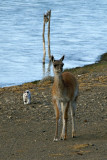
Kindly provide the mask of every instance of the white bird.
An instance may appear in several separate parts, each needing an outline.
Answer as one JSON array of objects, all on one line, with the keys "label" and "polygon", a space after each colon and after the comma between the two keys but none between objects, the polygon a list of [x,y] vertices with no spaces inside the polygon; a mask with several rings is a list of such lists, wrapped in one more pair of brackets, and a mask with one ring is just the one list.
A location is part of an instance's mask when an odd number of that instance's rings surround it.
[{"label": "white bird", "polygon": [[31,94],[29,90],[26,90],[23,94],[23,98],[24,104],[30,104],[31,102]]}]

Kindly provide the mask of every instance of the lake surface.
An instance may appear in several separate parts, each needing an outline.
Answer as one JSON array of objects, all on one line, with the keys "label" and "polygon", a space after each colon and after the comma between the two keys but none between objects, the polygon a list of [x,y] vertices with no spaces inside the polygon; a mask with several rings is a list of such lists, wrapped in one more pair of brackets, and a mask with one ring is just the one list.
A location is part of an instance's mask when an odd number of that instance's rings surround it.
[{"label": "lake surface", "polygon": [[45,76],[49,75],[53,75],[52,66],[49,67],[48,52],[48,42],[47,37],[48,25],[46,24],[45,36],[46,46],[46,62],[44,67],[42,63],[43,53],[43,42],[42,38],[43,26],[43,16],[47,11],[51,9],[51,27],[50,25],[51,33],[50,32],[51,39],[51,52],[55,57],[56,59],[60,58],[63,54],[65,55],[64,68],[73,68],[78,66],[82,66],[94,63],[99,57],[99,56],[107,51],[107,0],[89,0],[91,1],[85,0],[28,0],[0,0],[0,87],[2,87],[14,85],[18,85],[23,83],[41,79]]}]

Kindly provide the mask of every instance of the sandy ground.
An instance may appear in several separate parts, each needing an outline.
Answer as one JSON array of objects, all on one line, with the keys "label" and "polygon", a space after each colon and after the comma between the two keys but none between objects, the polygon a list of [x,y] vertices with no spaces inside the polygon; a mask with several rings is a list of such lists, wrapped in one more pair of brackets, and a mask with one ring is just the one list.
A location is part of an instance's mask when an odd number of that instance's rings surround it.
[{"label": "sandy ground", "polygon": [[[62,160],[107,160],[107,68],[107,64],[102,65],[97,65],[84,68],[79,68],[73,72],[77,78],[79,83],[79,87],[80,91],[76,113],[76,123],[77,137],[73,139],[71,135],[71,118],[69,112],[68,127],[68,136],[66,141],[53,142],[54,135],[55,129],[55,116],[53,107],[51,94],[52,80],[47,80],[43,82],[36,84],[30,83],[19,86],[9,87],[0,89],[0,160],[55,160],[53,159]],[[32,100],[30,105],[23,105],[22,94],[27,89],[31,90]]]}]

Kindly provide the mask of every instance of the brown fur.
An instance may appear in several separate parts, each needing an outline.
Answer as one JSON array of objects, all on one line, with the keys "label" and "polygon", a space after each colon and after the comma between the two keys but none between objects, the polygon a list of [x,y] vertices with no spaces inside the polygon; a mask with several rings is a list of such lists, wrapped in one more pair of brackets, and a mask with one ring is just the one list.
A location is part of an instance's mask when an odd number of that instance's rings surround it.
[{"label": "brown fur", "polygon": [[[72,74],[68,72],[64,72],[63,74],[62,72],[62,76],[63,84],[59,84],[60,89],[61,87],[61,92],[64,92],[65,88],[67,92],[67,94],[66,92],[67,98],[68,96],[71,101],[74,97],[75,88],[77,87],[77,82],[75,78]],[[59,92],[59,89],[55,81],[54,82],[52,89],[52,95],[54,96],[56,96],[54,95],[59,96],[58,94],[59,94],[58,90]]]},{"label": "brown fur", "polygon": [[71,107],[72,123],[72,137],[76,136],[75,135],[75,117],[76,101],[78,94],[78,84],[76,79],[70,72],[66,72],[62,73],[63,68],[63,64],[62,62],[64,58],[64,56],[59,60],[54,60],[54,57],[52,57],[53,64],[54,68],[54,72],[55,76],[54,77],[54,81],[52,89],[52,93],[53,101],[56,117],[56,129],[54,141],[57,141],[58,139],[58,123],[60,116],[61,111],[62,111],[62,115],[63,125],[62,130],[61,139],[66,139],[67,137],[67,126],[68,112],[68,108]]}]

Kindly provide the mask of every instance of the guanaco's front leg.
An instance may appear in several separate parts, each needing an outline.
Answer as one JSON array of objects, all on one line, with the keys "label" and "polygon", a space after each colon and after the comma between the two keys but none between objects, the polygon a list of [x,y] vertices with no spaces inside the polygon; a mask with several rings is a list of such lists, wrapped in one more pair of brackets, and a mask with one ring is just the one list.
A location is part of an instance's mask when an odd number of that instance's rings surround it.
[{"label": "guanaco's front leg", "polygon": [[62,103],[61,107],[62,111],[62,118],[63,124],[61,136],[61,140],[66,140],[67,136],[67,124],[68,114],[69,102],[67,103]]},{"label": "guanaco's front leg", "polygon": [[56,116],[56,129],[55,134],[54,141],[58,141],[58,128],[60,121],[60,107],[61,109],[60,103],[55,100],[52,102],[54,103],[54,107]]}]

